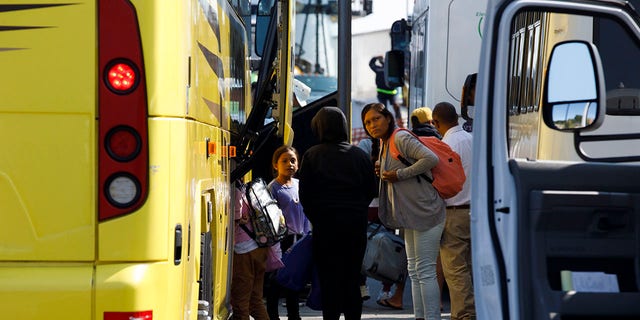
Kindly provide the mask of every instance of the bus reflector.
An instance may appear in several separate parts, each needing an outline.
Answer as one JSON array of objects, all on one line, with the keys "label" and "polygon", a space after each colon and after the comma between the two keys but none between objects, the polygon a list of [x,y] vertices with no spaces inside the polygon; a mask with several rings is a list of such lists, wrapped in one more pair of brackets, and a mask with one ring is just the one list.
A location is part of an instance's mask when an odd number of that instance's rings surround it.
[{"label": "bus reflector", "polygon": [[211,155],[216,153],[216,146],[215,142],[213,142],[207,141],[207,157]]},{"label": "bus reflector", "polygon": [[113,90],[118,93],[126,93],[133,90],[137,82],[138,77],[134,67],[128,62],[119,62],[111,65],[107,72],[107,82],[109,87]]},{"label": "bus reflector", "polygon": [[141,140],[140,136],[133,128],[126,126],[119,126],[114,128],[107,133],[105,140],[105,144],[108,154],[114,159],[118,161],[124,162],[132,160],[140,153],[141,147]]},{"label": "bus reflector", "polygon": [[104,312],[104,320],[153,320],[152,311],[141,311],[139,312]]},{"label": "bus reflector", "polygon": [[106,182],[105,191],[107,200],[113,205],[120,208],[129,206],[135,203],[139,199],[141,191],[140,184],[134,176],[120,172],[122,173],[117,173],[110,177]]}]

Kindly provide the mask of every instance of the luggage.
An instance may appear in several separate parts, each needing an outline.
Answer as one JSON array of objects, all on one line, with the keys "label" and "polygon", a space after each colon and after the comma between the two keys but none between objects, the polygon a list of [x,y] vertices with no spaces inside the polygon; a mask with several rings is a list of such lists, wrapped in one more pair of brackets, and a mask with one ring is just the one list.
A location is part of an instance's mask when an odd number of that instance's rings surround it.
[{"label": "luggage", "polygon": [[288,230],[284,216],[276,201],[268,191],[266,183],[261,178],[257,178],[247,184],[246,191],[246,196],[251,208],[250,212],[253,231],[243,228],[258,244],[261,247],[269,247],[279,242],[286,237]]},{"label": "luggage", "polygon": [[403,239],[388,230],[380,224],[370,223],[367,241],[367,246],[361,271],[365,275],[374,279],[397,283],[404,282],[407,276],[407,258]]}]

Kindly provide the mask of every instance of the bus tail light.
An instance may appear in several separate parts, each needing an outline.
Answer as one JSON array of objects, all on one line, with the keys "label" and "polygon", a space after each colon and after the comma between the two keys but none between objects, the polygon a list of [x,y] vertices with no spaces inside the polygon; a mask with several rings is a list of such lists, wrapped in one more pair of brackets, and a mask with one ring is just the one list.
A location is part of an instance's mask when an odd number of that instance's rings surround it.
[{"label": "bus tail light", "polygon": [[153,318],[152,311],[141,311],[137,312],[104,312],[103,320],[152,320]]},{"label": "bus tail light", "polygon": [[140,184],[135,177],[125,173],[117,173],[113,175],[106,181],[105,194],[109,203],[119,208],[125,208],[134,204],[140,198]]},{"label": "bus tail light", "polygon": [[105,73],[106,77],[106,83],[111,90],[119,94],[125,94],[134,90],[138,82],[139,78],[138,73],[134,65],[128,61],[115,61],[106,67],[107,69]]},{"label": "bus tail light", "polygon": [[140,134],[130,127],[126,126],[120,126],[114,128],[107,133],[104,144],[107,152],[110,157],[118,161],[126,162],[135,159],[139,154],[142,147]]},{"label": "bus tail light", "polygon": [[140,32],[135,8],[129,0],[98,0],[98,50],[99,54],[98,77],[98,133],[99,137],[98,172],[98,220],[102,221],[133,212],[143,204],[147,197],[149,161],[148,157],[148,118],[145,73]]}]

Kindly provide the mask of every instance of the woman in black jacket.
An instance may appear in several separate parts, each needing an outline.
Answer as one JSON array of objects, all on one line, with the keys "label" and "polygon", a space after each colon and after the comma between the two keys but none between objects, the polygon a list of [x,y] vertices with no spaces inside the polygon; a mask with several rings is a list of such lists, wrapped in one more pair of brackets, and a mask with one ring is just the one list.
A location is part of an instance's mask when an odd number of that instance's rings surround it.
[{"label": "woman in black jacket", "polygon": [[335,107],[323,107],[312,120],[311,126],[320,143],[307,150],[303,156],[299,172],[300,187],[299,194],[305,213],[313,226],[313,256],[319,274],[323,316],[324,320],[337,320],[343,312],[346,320],[361,320],[362,306],[359,284],[361,266],[366,247],[367,214],[369,204],[377,192],[374,169],[368,154],[356,146],[352,145],[348,142],[347,125],[346,119],[341,110]]}]

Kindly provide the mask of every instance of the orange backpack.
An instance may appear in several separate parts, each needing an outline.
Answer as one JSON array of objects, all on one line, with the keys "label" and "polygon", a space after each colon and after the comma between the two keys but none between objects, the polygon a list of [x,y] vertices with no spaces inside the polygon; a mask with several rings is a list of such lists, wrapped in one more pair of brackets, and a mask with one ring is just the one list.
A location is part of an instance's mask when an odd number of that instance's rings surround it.
[{"label": "orange backpack", "polygon": [[444,142],[433,136],[418,136],[406,129],[402,128],[396,128],[389,138],[389,151],[394,159],[401,161],[405,165],[409,166],[412,164],[402,156],[396,146],[394,141],[395,135],[399,130],[407,131],[424,144],[424,145],[438,156],[439,160],[438,164],[431,169],[433,180],[424,174],[419,175],[431,183],[443,199],[451,198],[460,192],[466,179],[459,154],[453,150]]}]

